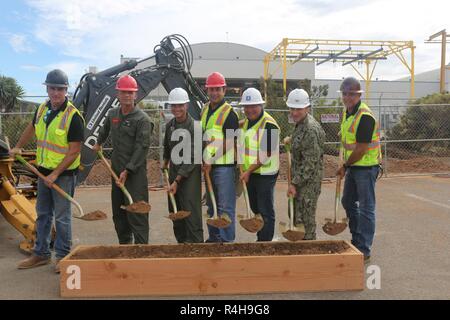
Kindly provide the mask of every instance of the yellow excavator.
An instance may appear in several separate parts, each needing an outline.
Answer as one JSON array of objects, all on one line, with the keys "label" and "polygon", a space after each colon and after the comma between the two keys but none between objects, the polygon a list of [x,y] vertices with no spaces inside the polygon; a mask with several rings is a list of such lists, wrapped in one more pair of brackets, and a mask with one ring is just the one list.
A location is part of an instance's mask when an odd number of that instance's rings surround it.
[{"label": "yellow excavator", "polygon": [[[21,242],[19,246],[22,251],[26,253],[30,253],[36,240],[36,211],[35,206],[37,191],[37,177],[9,156],[7,143],[0,139],[0,210],[5,219],[18,231],[26,238]],[[22,155],[28,162],[33,162],[35,158],[35,153],[29,152]]]}]

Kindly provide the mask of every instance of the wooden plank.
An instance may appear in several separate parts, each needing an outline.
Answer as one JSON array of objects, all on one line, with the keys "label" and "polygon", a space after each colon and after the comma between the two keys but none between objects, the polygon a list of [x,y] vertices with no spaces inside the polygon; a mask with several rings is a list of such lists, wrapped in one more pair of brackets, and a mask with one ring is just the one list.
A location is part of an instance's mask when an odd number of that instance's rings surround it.
[{"label": "wooden plank", "polygon": [[[364,277],[363,256],[352,248],[347,252],[338,254],[266,256],[182,258],[126,259],[97,259],[71,260],[71,256],[86,247],[78,247],[73,253],[61,261],[61,296],[66,297],[148,296],[246,294],[255,293],[319,291],[362,290]],[[79,289],[76,279],[79,274]]]}]

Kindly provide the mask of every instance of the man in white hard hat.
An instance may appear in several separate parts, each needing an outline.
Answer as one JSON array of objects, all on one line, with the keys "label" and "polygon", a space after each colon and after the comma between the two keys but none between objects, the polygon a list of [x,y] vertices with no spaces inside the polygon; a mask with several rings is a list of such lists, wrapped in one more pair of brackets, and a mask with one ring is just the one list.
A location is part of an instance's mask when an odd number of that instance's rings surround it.
[{"label": "man in white hard hat", "polygon": [[288,190],[288,196],[295,196],[295,210],[294,223],[296,227],[305,229],[305,233],[304,240],[316,240],[316,223],[315,218],[318,198],[321,192],[321,182],[323,174],[323,160],[325,133],[318,122],[309,114],[311,106],[310,100],[306,91],[302,89],[294,89],[289,95],[286,103],[289,108],[290,114],[295,124],[295,128],[291,138],[285,139],[285,143],[291,145],[292,166],[291,171],[292,180]]},{"label": "man in white hard hat", "polygon": [[[201,164],[195,164],[194,159],[194,120],[188,113],[189,97],[186,91],[181,88],[174,88],[169,94],[169,104],[174,118],[167,122],[164,140],[163,169],[169,169],[170,192],[174,194],[178,210],[190,211],[192,215],[181,220],[173,221],[173,230],[178,243],[203,243],[202,213],[201,208]],[[190,156],[186,158],[184,152],[189,150]],[[172,206],[169,200],[169,207],[171,212],[173,212]],[[181,142],[178,137],[182,137]]]},{"label": "man in white hard hat", "polygon": [[264,102],[260,92],[254,88],[249,88],[243,92],[240,104],[244,107],[245,119],[241,131],[239,147],[239,162],[242,166],[243,172],[240,179],[247,184],[250,206],[253,212],[261,214],[264,221],[264,226],[257,234],[257,241],[272,241],[274,233],[275,222],[274,199],[274,188],[276,183],[279,167],[279,126],[274,118],[263,109]]}]

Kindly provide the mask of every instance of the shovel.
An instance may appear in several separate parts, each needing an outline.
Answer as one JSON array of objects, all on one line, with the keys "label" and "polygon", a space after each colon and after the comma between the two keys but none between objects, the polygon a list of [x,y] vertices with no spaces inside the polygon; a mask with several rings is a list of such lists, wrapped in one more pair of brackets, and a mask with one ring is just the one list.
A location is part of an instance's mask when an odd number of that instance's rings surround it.
[{"label": "shovel", "polygon": [[325,223],[322,228],[325,233],[333,236],[338,234],[342,232],[346,229],[347,225],[347,219],[345,218],[339,221],[337,221],[337,217],[338,209],[339,208],[341,183],[342,178],[339,176],[337,176],[336,179],[335,205],[334,212],[334,219],[328,219],[330,218],[325,219]]},{"label": "shovel", "polygon": [[[261,215],[262,214],[256,214],[252,217],[249,201],[248,191],[247,188],[246,183],[242,180],[242,185],[244,197],[246,205],[247,213],[246,218],[245,220],[243,215],[239,215],[240,220],[239,221],[240,225],[246,230],[251,233],[255,233],[259,231],[263,228],[264,224],[264,221]],[[240,171],[241,175],[243,173],[242,166],[240,166]]]},{"label": "shovel", "polygon": [[[51,187],[56,191],[62,196],[66,199],[70,201],[76,208],[78,212],[78,215],[72,215],[76,218],[83,218],[84,214],[83,210],[78,202],[75,200],[73,198],[57,185],[54,182]],[[20,155],[16,155],[15,157],[19,162],[25,166],[32,172],[40,178],[44,180],[47,178],[43,175],[43,174],[39,172],[37,168],[30,164]]]},{"label": "shovel", "polygon": [[205,178],[209,194],[213,207],[213,211],[214,213],[212,218],[207,219],[206,223],[211,226],[218,228],[225,228],[229,226],[231,224],[231,220],[227,213],[223,213],[219,218],[217,211],[217,206],[213,189],[210,177],[209,172],[205,172]]},{"label": "shovel", "polygon": [[190,211],[178,211],[174,195],[169,191],[170,189],[170,184],[169,180],[168,171],[167,169],[163,169],[164,175],[167,183],[169,196],[174,212],[169,213],[169,214],[168,218],[173,221],[180,220],[188,217],[192,214],[191,213]]},{"label": "shovel", "polygon": [[[294,226],[294,198],[291,196],[289,196],[288,201],[288,211],[290,219],[289,224],[289,228],[286,227],[286,223],[282,222],[281,221],[279,225],[282,232],[283,237],[290,241],[298,241],[303,239],[305,234],[305,228],[303,224],[298,227]],[[287,155],[287,160],[288,166],[287,170],[288,184],[289,187],[291,184],[291,161],[290,144],[285,144]]]},{"label": "shovel", "polygon": [[[132,198],[130,194],[123,184],[119,183],[119,187],[128,199],[129,205],[123,207],[124,210],[134,213],[147,214],[151,209],[151,208],[150,204],[149,204],[144,201],[140,201],[136,203],[134,203]],[[115,173],[112,169],[109,163],[105,158],[101,150],[100,149],[97,153],[100,158],[107,168],[116,182],[116,184],[119,180],[118,176]]]}]

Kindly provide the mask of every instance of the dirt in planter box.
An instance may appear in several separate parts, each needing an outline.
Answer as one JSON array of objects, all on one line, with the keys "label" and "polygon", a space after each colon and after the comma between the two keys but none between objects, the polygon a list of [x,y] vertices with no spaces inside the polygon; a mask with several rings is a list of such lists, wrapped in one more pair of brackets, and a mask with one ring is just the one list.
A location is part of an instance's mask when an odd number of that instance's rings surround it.
[{"label": "dirt in planter box", "polygon": [[285,242],[249,243],[219,244],[220,243],[211,244],[192,244],[170,245],[136,245],[112,247],[102,246],[82,249],[71,256],[70,260],[83,259],[124,259],[147,258],[173,258],[196,257],[223,257],[246,256],[264,256],[287,255],[331,254],[338,254],[348,251],[350,247],[343,241],[336,242],[316,241],[312,242],[295,242],[297,243]]}]

